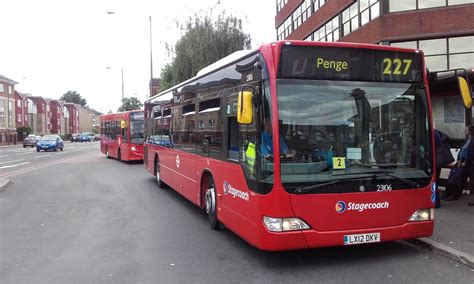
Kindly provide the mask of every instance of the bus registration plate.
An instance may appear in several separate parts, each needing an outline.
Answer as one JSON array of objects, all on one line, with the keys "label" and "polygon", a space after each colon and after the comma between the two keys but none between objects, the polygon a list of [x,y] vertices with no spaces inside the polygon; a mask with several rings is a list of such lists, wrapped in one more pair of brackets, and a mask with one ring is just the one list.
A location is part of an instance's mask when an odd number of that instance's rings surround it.
[{"label": "bus registration plate", "polygon": [[373,243],[380,242],[380,233],[370,233],[366,234],[362,234],[346,235],[344,237],[344,245],[350,245],[366,243]]}]

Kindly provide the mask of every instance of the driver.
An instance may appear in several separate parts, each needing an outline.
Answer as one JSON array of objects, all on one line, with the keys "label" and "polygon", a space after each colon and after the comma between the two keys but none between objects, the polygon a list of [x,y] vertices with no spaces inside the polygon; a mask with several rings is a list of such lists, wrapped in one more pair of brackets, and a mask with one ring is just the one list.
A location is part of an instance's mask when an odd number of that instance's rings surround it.
[{"label": "driver", "polygon": [[[261,145],[260,150],[262,158],[263,157],[268,157],[273,156],[273,146],[272,127],[271,123],[270,118],[266,118],[264,122],[264,131],[262,132],[261,139]],[[288,153],[288,147],[281,135],[280,136],[280,154],[285,155]]]}]

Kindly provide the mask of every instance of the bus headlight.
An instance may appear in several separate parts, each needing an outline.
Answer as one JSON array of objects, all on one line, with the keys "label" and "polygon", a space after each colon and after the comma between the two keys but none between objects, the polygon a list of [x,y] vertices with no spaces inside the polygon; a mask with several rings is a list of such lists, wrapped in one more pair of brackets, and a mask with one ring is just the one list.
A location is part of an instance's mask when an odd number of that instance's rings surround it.
[{"label": "bus headlight", "polygon": [[426,209],[420,209],[416,211],[412,214],[408,220],[408,221],[412,222],[421,221],[425,221],[434,220],[434,208],[428,208]]},{"label": "bus headlight", "polygon": [[263,219],[265,225],[268,230],[274,232],[294,231],[297,230],[306,230],[311,228],[305,223],[305,222],[298,218],[276,218],[264,216]]},{"label": "bus headlight", "polygon": [[132,151],[136,151],[137,150],[135,146],[132,146],[131,149]]}]

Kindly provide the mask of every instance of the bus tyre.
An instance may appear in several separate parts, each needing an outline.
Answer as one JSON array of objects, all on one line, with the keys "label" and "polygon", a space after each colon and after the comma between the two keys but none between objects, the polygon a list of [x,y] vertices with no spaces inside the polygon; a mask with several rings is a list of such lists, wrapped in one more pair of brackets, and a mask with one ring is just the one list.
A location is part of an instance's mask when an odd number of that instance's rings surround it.
[{"label": "bus tyre", "polygon": [[212,177],[209,177],[207,183],[204,184],[205,188],[205,208],[209,223],[212,229],[217,230],[221,229],[220,223],[217,218],[217,204],[216,191],[214,181]]},{"label": "bus tyre", "polygon": [[117,160],[120,161],[121,161],[121,150],[119,149],[118,151]]},{"label": "bus tyre", "polygon": [[106,146],[106,151],[105,155],[107,159],[110,159],[108,148],[108,146]]},{"label": "bus tyre", "polygon": [[160,168],[159,161],[157,158],[155,161],[155,174],[157,183],[160,188],[163,189],[167,186],[165,184],[161,179]]}]

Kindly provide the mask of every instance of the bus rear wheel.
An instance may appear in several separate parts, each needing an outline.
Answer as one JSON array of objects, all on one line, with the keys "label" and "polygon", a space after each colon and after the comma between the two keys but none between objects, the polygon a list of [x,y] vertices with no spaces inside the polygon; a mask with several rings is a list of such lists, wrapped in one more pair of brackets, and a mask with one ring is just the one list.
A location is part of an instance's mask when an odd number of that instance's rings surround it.
[{"label": "bus rear wheel", "polygon": [[117,160],[120,161],[121,161],[121,150],[119,149],[118,151]]},{"label": "bus rear wheel", "polygon": [[108,146],[106,146],[106,150],[105,153],[106,151],[105,155],[107,159],[110,159],[108,148]]},{"label": "bus rear wheel", "polygon": [[220,223],[217,218],[217,204],[216,191],[215,184],[213,179],[210,175],[207,179],[207,182],[204,182],[205,190],[205,209],[206,213],[208,216],[208,220],[210,225],[212,229],[217,230],[219,230],[221,227]]},{"label": "bus rear wheel", "polygon": [[164,189],[166,187],[165,183],[161,180],[160,167],[158,158],[156,158],[155,161],[155,174],[157,183],[160,188]]}]

